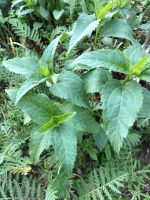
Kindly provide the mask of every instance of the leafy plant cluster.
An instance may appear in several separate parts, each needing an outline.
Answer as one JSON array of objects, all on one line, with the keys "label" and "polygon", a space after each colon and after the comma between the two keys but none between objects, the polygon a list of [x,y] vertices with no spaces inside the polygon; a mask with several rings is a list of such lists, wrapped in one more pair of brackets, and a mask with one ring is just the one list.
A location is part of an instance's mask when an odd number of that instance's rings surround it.
[{"label": "leafy plant cluster", "polygon": [[[0,199],[43,199],[47,200],[62,199],[68,200],[73,199],[99,200],[110,199],[149,199],[149,192],[146,188],[149,179],[150,167],[148,162],[143,164],[138,157],[139,147],[145,140],[149,141],[149,126],[150,112],[149,105],[150,95],[149,91],[150,73],[150,62],[148,33],[150,28],[148,18],[149,1],[143,1],[115,0],[111,1],[105,0],[101,1],[97,0],[60,0],[54,1],[42,0],[15,0],[11,2],[2,0],[0,4],[0,9],[1,81],[4,85],[0,98],[3,106],[1,110],[0,153]],[[11,101],[7,100],[5,92]]]}]

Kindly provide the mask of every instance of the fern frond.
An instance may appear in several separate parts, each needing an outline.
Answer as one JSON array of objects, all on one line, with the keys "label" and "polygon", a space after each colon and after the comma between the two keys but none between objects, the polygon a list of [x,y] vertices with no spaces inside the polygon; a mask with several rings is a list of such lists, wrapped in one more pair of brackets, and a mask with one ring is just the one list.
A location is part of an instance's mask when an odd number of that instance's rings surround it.
[{"label": "fern frond", "polygon": [[32,199],[37,200],[44,199],[44,194],[45,186],[43,186],[40,184],[38,179],[32,176],[29,177],[23,176],[18,175],[14,177],[10,172],[8,175],[6,174],[2,176],[1,175],[0,184],[0,199],[1,199],[22,200]]},{"label": "fern frond", "polygon": [[78,3],[78,0],[64,0],[64,2],[69,4],[70,14],[71,18],[73,14],[76,7]]},{"label": "fern frond", "polygon": [[55,37],[59,35],[63,32],[66,31],[66,27],[62,26],[58,26],[54,29],[53,30],[51,34],[51,41],[55,38],[57,38]]},{"label": "fern frond", "polygon": [[86,182],[82,180],[80,184],[79,183],[80,190],[79,199],[82,200],[94,200],[98,199],[101,200],[108,199],[112,200],[113,198],[112,194],[116,193],[119,194],[120,194],[120,190],[119,189],[124,186],[123,183],[125,179],[128,174],[125,172],[117,171],[116,169],[109,167],[102,167],[98,169],[94,169],[89,176],[87,183]]},{"label": "fern frond", "polygon": [[47,188],[46,193],[45,200],[56,200],[57,198],[56,193],[57,195],[57,192],[54,187],[50,184],[49,184]]},{"label": "fern frond", "polygon": [[135,133],[130,133],[132,134],[128,134],[127,138],[124,140],[123,148],[133,148],[133,147],[137,146],[140,141],[141,136],[139,134]]},{"label": "fern frond", "polygon": [[25,23],[23,23],[18,19],[11,18],[9,21],[9,22],[12,26],[17,36],[18,36],[29,39],[39,44],[40,42],[40,36],[38,30],[34,28],[33,29],[29,28],[31,27]]}]

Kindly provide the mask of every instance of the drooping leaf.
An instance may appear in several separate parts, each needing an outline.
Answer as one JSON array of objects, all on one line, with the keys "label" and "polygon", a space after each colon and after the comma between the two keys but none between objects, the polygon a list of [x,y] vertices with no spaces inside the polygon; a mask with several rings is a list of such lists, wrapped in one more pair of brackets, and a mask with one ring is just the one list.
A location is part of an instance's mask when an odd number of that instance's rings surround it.
[{"label": "drooping leaf", "polygon": [[62,112],[60,108],[60,104],[54,101],[49,99],[48,96],[47,96],[43,94],[38,94],[30,93],[32,94],[28,94],[23,97],[18,104],[19,107],[31,117],[32,121],[40,125],[44,125],[43,124],[48,122],[52,116],[54,116],[62,114]]},{"label": "drooping leaf", "polygon": [[103,37],[113,37],[122,38],[126,39],[130,41],[134,44],[137,44],[137,42],[134,38],[133,36],[133,32],[131,28],[125,20],[119,19],[114,19],[116,20],[112,20],[108,22],[102,27],[101,27],[100,31],[100,35]]},{"label": "drooping leaf", "polygon": [[56,96],[67,100],[73,104],[76,105],[83,107],[87,107],[88,105],[86,98],[85,91],[84,93],[83,83],[79,76],[72,72],[68,71],[64,71],[58,76],[57,81],[57,82],[51,85],[50,90],[54,96]]},{"label": "drooping leaf", "polygon": [[52,129],[53,133],[53,138],[52,143],[53,146],[59,161],[60,161],[65,171],[66,171],[69,173],[73,169],[75,160],[76,160],[77,148],[77,141],[76,132],[74,128],[70,123],[69,121],[67,122],[65,122],[57,128]]},{"label": "drooping leaf", "polygon": [[35,132],[35,133],[31,135],[31,137],[29,147],[29,151],[31,159],[34,164],[38,163],[40,159],[39,159],[41,154],[42,154],[43,151],[49,148],[49,146],[53,143],[51,142],[52,140],[52,134],[48,131],[42,132],[42,133],[38,131]]},{"label": "drooping leaf", "polygon": [[68,54],[78,42],[86,36],[90,36],[93,31],[95,30],[99,23],[99,20],[95,20],[95,16],[93,15],[89,15],[85,13],[81,14],[76,22],[75,26],[74,27],[72,32],[72,36],[69,44]]},{"label": "drooping leaf", "polygon": [[60,36],[59,36],[53,40],[51,42],[45,50],[42,56],[41,60],[43,63],[48,65],[52,67],[53,65],[53,60],[55,53],[57,47],[60,40],[62,36],[61,34]]},{"label": "drooping leaf", "polygon": [[130,46],[126,49],[124,51],[125,55],[129,58],[132,64],[135,64],[138,60],[146,55],[146,54],[143,48],[139,45],[133,45],[135,46]]},{"label": "drooping leaf", "polygon": [[93,134],[94,141],[99,150],[102,151],[106,144],[107,144],[108,140],[108,138],[105,132],[102,128],[101,126],[99,133],[97,133]]},{"label": "drooping leaf", "polygon": [[121,51],[117,50],[105,49],[101,49],[103,50],[99,50],[90,52],[83,53],[82,55],[75,59],[71,62],[68,65],[69,68],[80,69],[84,69],[101,68],[105,68],[111,70],[125,73],[129,73],[129,69],[130,63],[128,59]]},{"label": "drooping leaf", "polygon": [[122,84],[120,81],[116,80],[111,80],[106,83],[102,93],[102,100],[103,106],[102,104],[103,112],[103,119],[106,131],[106,133],[113,147],[116,152],[119,152],[121,147],[122,147],[123,139],[127,137],[128,131],[135,121],[137,117],[137,114],[141,108],[143,99],[142,90],[140,86],[137,82],[133,81],[127,82],[126,84]]},{"label": "drooping leaf", "polygon": [[87,73],[84,76],[83,74],[83,79],[86,92],[89,93],[99,93],[102,89],[105,83],[110,79],[111,79],[111,76],[109,72],[103,69],[97,68],[93,70],[91,70]]},{"label": "drooping leaf", "polygon": [[40,71],[39,63],[38,59],[30,57],[24,57],[22,58],[16,58],[5,61],[2,62],[4,63],[1,63],[5,66],[4,67],[8,69],[8,70],[17,74],[21,74],[27,76],[29,76],[34,73],[39,73]]},{"label": "drooping leaf", "polygon": [[100,124],[97,122],[96,121],[92,115],[92,113],[86,109],[77,107],[78,106],[74,106],[73,108],[76,113],[76,114],[71,120],[71,122],[75,128],[79,131],[91,133],[100,133],[101,129]]},{"label": "drooping leaf", "polygon": [[30,78],[26,80],[19,89],[16,97],[15,103],[17,104],[23,96],[33,88],[46,80],[45,78],[44,78],[40,75],[31,75],[33,76],[29,77]]}]

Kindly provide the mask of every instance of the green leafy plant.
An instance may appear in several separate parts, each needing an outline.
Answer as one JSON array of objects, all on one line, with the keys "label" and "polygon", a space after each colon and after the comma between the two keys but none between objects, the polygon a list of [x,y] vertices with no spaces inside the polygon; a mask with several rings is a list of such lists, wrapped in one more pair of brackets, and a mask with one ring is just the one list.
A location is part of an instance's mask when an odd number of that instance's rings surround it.
[{"label": "green leafy plant", "polygon": [[[150,55],[143,49],[142,42],[139,31],[139,23],[147,19],[143,15],[139,16],[140,10],[131,12],[132,8],[140,8],[136,2],[123,1],[117,0],[112,1],[106,0],[102,1],[92,0],[72,1],[66,0],[58,1],[22,0],[14,0],[8,17],[2,17],[2,26],[6,30],[5,34],[1,33],[3,50],[8,39],[11,50],[11,55],[5,49],[1,57],[2,63],[4,75],[1,81],[7,83],[4,88],[13,105],[9,109],[8,114],[13,119],[9,124],[5,118],[5,106],[2,110],[2,119],[0,136],[4,138],[0,142],[0,176],[5,180],[5,184],[1,181],[0,190],[2,199],[12,198],[27,199],[30,194],[33,199],[62,199],[66,200],[75,199],[128,199],[133,198],[138,199],[147,198],[148,194],[142,190],[149,177],[149,166],[144,166],[138,155],[143,154],[142,149],[144,138],[148,136],[150,113],[148,108],[150,96],[149,90],[150,74]],[[34,172],[39,174],[39,192],[35,192]],[[7,69],[12,75],[14,82],[8,79]],[[2,102],[7,102],[6,96],[2,90]],[[15,105],[17,112],[13,115]],[[17,128],[12,125],[14,121]],[[12,107],[12,115],[9,114]],[[27,185],[25,189],[23,182]],[[8,177],[4,175],[10,173]]]}]

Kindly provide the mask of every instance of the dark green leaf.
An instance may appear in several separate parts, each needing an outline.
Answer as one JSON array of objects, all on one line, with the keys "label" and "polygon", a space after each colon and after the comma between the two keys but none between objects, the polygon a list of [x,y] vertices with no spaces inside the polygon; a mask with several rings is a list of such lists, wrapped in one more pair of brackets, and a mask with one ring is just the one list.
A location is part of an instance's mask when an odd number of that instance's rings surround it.
[{"label": "dark green leaf", "polygon": [[63,71],[58,77],[57,82],[51,85],[50,90],[54,96],[56,96],[67,100],[73,104],[76,105],[83,107],[87,107],[88,105],[86,98],[86,95],[84,91],[83,83],[79,76],[72,72],[68,71]]},{"label": "dark green leaf", "polygon": [[82,55],[70,62],[68,66],[69,68],[80,69],[84,69],[101,68],[105,68],[110,70],[115,71],[126,73],[129,73],[129,68],[130,64],[129,60],[121,51],[117,50],[106,49],[102,49],[100,50],[89,52],[83,53]]},{"label": "dark green leaf", "polygon": [[103,112],[103,118],[104,124],[106,131],[106,133],[113,147],[116,152],[119,152],[121,147],[122,147],[123,139],[127,137],[128,131],[135,121],[137,117],[138,112],[139,112],[141,107],[142,107],[143,100],[142,89],[138,83],[134,81],[127,82],[127,83],[123,85],[120,81],[116,80],[111,80],[106,83],[104,88],[102,92],[102,98],[103,106],[102,104]]},{"label": "dark green leaf", "polygon": [[111,79],[111,77],[110,73],[106,70],[98,68],[97,69],[91,70],[87,73],[84,76],[83,74],[83,79],[86,92],[89,93],[99,93],[102,89],[105,83],[110,79]]},{"label": "dark green leaf", "polygon": [[16,58],[5,61],[3,61],[3,63],[4,67],[8,69],[10,71],[15,73],[20,74],[27,76],[29,76],[34,73],[39,73],[40,71],[39,63],[38,59],[30,57],[25,57],[21,58]]},{"label": "dark green leaf", "polygon": [[46,78],[43,78],[41,75],[37,74],[39,75],[34,76],[36,75],[33,76],[33,75],[26,80],[19,89],[17,93],[16,99],[15,101],[16,105],[24,95],[36,86],[45,81],[46,81]]},{"label": "dark green leaf", "polygon": [[108,22],[102,27],[101,26],[100,33],[101,37],[113,37],[122,38],[126,39],[130,41],[134,44],[135,44],[139,43],[134,39],[133,34],[133,32],[131,28],[126,21],[127,20],[118,19],[114,19],[116,20],[112,20]]}]

